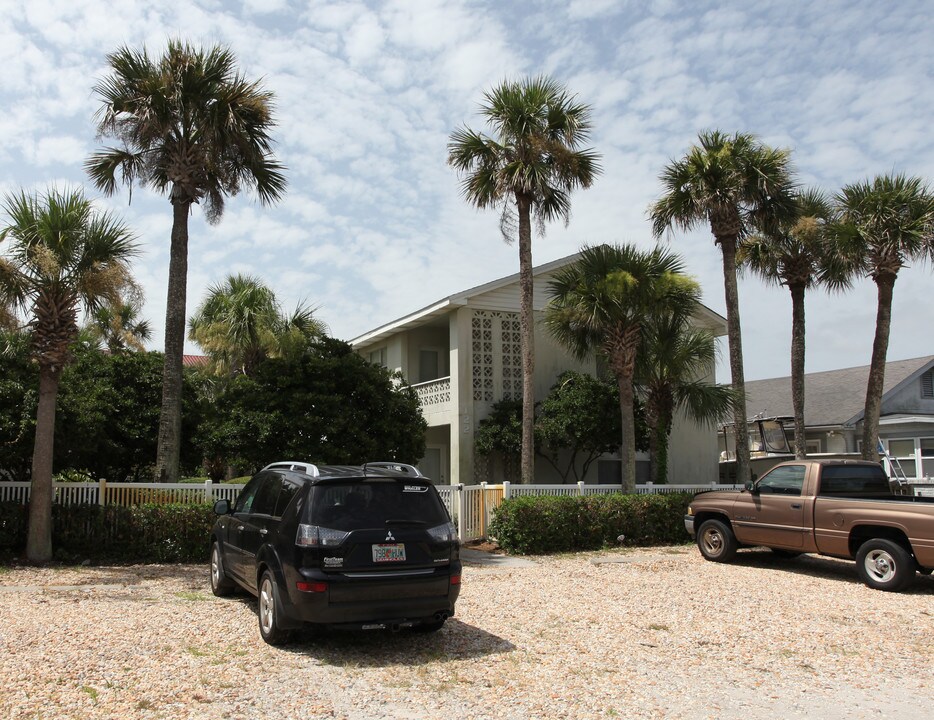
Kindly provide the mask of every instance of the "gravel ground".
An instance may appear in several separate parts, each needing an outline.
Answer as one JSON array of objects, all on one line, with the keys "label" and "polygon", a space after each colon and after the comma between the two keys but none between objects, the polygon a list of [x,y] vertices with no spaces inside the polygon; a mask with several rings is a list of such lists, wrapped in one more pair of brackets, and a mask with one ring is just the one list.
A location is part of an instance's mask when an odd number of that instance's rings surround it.
[{"label": "gravel ground", "polygon": [[323,638],[300,637],[286,648],[270,648],[259,639],[253,598],[216,599],[210,594],[206,565],[0,569],[0,717],[12,719],[344,718],[351,720],[398,718],[744,718],[931,718],[934,701],[934,577],[921,577],[908,593],[892,594],[869,590],[857,580],[853,563],[814,557],[780,561],[764,550],[742,551],[733,565],[706,563],[693,547],[643,549],[621,558],[618,553],[589,553],[537,558],[533,567],[467,566],[456,616],[437,634],[333,633]]}]

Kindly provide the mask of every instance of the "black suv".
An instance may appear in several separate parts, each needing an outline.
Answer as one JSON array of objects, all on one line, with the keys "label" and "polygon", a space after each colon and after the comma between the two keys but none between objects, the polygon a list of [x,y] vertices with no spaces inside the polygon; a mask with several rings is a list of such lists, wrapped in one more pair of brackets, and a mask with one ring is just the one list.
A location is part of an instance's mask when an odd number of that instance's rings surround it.
[{"label": "black suv", "polygon": [[231,508],[227,500],[218,501],[213,508],[218,517],[212,532],[211,584],[214,595],[228,596],[238,584],[258,597],[259,630],[266,643],[277,644],[287,641],[289,630],[308,624],[361,629],[410,628],[426,631],[437,631],[454,611],[460,587],[461,567],[456,530],[435,488],[415,467],[394,463],[369,463],[361,467],[312,465],[308,463],[286,461],[271,464],[250,479]]}]

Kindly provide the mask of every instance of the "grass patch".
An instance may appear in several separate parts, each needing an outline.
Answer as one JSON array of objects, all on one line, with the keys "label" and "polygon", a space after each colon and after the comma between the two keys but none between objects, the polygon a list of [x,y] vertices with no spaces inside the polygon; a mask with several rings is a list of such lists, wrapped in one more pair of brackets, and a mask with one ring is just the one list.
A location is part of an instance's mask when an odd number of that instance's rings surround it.
[{"label": "grass patch", "polygon": [[182,591],[175,593],[175,596],[188,601],[197,602],[207,601],[211,598],[202,593],[193,591]]},{"label": "grass patch", "polygon": [[98,699],[98,692],[96,688],[89,686],[82,686],[81,690],[87,694],[92,700],[97,701]]}]

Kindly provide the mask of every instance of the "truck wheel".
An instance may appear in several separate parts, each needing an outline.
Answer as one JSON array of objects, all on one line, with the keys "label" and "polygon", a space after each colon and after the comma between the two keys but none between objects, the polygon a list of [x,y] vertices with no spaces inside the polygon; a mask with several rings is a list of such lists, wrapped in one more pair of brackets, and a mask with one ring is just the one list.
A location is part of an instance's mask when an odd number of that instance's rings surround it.
[{"label": "truck wheel", "polygon": [[890,540],[882,539],[871,539],[861,545],[856,556],[857,570],[860,577],[867,586],[886,591],[898,591],[903,589],[914,579],[916,566],[915,562],[908,551],[900,545]]},{"label": "truck wheel", "polygon": [[698,548],[705,559],[716,562],[729,562],[734,558],[738,545],[734,534],[730,527],[722,521],[710,519],[703,522],[698,530],[697,539]]}]

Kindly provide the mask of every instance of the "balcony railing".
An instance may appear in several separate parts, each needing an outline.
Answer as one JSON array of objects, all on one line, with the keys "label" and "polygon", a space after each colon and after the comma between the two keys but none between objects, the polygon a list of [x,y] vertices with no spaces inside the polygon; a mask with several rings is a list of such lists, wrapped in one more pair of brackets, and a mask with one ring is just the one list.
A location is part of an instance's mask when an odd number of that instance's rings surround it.
[{"label": "balcony railing", "polygon": [[427,412],[434,410],[440,410],[445,405],[451,402],[451,377],[445,377],[412,385],[418,395],[423,409]]}]

